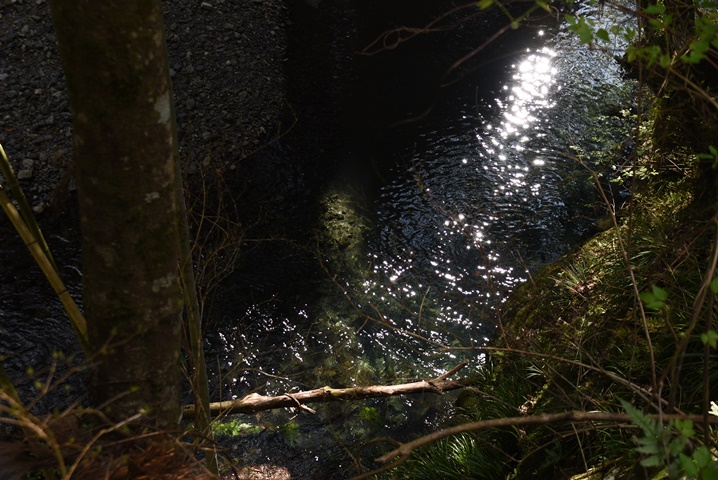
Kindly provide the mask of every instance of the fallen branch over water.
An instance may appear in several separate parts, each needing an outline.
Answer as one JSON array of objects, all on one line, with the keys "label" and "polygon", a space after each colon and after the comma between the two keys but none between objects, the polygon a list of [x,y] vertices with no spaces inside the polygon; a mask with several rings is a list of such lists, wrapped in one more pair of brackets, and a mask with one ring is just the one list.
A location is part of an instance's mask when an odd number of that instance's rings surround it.
[{"label": "fallen branch over water", "polygon": [[[446,378],[454,374],[467,365],[469,361],[464,361],[446,373],[434,379],[396,385],[383,386],[379,385],[336,389],[328,387],[277,396],[264,396],[254,393],[235,400],[209,403],[210,415],[215,416],[226,414],[236,414],[240,413],[249,414],[261,411],[280,408],[297,408],[314,414],[313,409],[306,407],[306,403],[323,403],[337,401],[351,401],[371,398],[420,393],[428,393],[443,394],[444,392],[465,387],[470,383],[466,380],[447,380]],[[194,405],[187,405],[182,408],[185,415],[191,415],[194,411]]]}]

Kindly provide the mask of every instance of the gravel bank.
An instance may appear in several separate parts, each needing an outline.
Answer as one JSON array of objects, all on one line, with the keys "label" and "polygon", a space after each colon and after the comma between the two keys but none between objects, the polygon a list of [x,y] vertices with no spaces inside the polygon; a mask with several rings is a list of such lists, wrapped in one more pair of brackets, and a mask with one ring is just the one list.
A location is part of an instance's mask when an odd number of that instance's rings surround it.
[{"label": "gravel bank", "polygon": [[[164,5],[168,48],[175,95],[180,141],[183,157],[200,163],[210,155],[230,167],[253,152],[278,131],[285,101],[284,62],[286,47],[285,27],[288,22],[288,14],[283,0],[175,0]],[[51,205],[60,206],[73,188],[72,161],[71,114],[47,0],[0,0],[0,141],[7,153],[33,207],[38,214]]]}]

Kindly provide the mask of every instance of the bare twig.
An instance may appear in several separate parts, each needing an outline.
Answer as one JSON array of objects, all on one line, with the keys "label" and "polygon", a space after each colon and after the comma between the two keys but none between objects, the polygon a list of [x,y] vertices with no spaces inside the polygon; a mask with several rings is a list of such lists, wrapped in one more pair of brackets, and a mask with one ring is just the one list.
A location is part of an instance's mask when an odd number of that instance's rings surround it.
[{"label": "bare twig", "polygon": [[[494,428],[524,425],[542,425],[561,422],[605,422],[620,423],[622,428],[632,421],[629,414],[606,412],[569,411],[555,414],[544,414],[532,416],[513,417],[493,419],[463,424],[437,431],[406,443],[402,443],[399,447],[376,459],[376,462],[385,464],[393,460],[390,469],[404,461],[414,450],[425,445],[433,443],[444,438],[462,433]],[[696,422],[704,421],[703,415],[665,415],[647,415],[647,417],[663,422],[668,422],[678,420],[690,420]],[[354,480],[371,476],[386,470],[386,466],[354,478]],[[718,417],[710,417],[710,424],[718,424]]]},{"label": "bare twig", "polygon": [[[295,407],[299,406],[301,410],[305,403],[323,403],[339,401],[351,401],[369,398],[392,396],[419,393],[429,393],[442,394],[446,391],[463,388],[469,385],[469,380],[445,380],[447,373],[434,379],[396,385],[378,385],[335,389],[327,386],[322,388],[277,396],[265,396],[253,393],[236,400],[216,402],[209,404],[210,415],[232,414],[243,413],[248,414],[271,409]],[[194,411],[194,405],[183,406],[183,413],[190,413]],[[452,375],[469,363],[465,362],[450,370]]]}]

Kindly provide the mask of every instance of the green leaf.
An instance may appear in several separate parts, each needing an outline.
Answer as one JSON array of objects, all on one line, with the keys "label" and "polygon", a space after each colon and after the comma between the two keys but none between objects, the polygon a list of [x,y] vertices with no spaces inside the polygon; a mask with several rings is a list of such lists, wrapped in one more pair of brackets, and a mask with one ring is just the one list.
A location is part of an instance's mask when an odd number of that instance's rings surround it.
[{"label": "green leaf", "polygon": [[702,469],[701,474],[701,480],[718,480],[718,467],[714,464]]},{"label": "green leaf", "polygon": [[[644,445],[636,447],[635,450],[640,453],[648,455],[657,455],[661,452],[658,443],[655,439],[651,442],[646,441]],[[649,440],[647,439],[637,439],[640,440]]]},{"label": "green leaf", "polygon": [[692,459],[686,455],[680,452],[679,457],[680,466],[683,470],[688,476],[693,477],[697,477],[699,472],[698,466],[694,463]]},{"label": "green leaf", "polygon": [[626,50],[626,55],[628,62],[633,62],[637,59],[638,55],[637,49],[633,45],[629,45],[629,46]]},{"label": "green leaf", "polygon": [[644,9],[644,13],[647,15],[659,15],[665,13],[665,6],[661,4],[652,4],[654,5],[650,5]]},{"label": "green leaf", "polygon": [[662,30],[665,28],[665,24],[662,19],[650,18],[648,21],[649,25],[653,27],[654,29],[658,30]]},{"label": "green leaf", "polygon": [[670,440],[668,444],[668,453],[670,458],[675,457],[684,450],[687,445],[687,441],[686,437],[682,436],[678,436]]},{"label": "green leaf", "polygon": [[652,437],[657,438],[661,432],[661,428],[657,421],[648,417],[641,411],[634,407],[626,401],[621,399],[620,401],[624,409],[631,419],[631,421],[642,429],[647,437]]},{"label": "green leaf", "polygon": [[610,37],[608,31],[604,30],[606,29],[601,28],[596,31],[595,35],[600,39],[606,42],[610,42]]},{"label": "green leaf", "polygon": [[711,453],[705,445],[702,445],[693,452],[693,458],[701,470],[708,468],[712,462]]},{"label": "green leaf", "polygon": [[676,428],[683,437],[691,438],[695,436],[694,423],[690,420],[681,421],[683,420],[676,420],[675,425]]},{"label": "green leaf", "polygon": [[594,34],[590,24],[588,23],[584,17],[574,17],[570,15],[566,15],[565,18],[569,24],[568,29],[574,33],[578,34],[581,44],[587,44],[592,42]]},{"label": "green leaf", "polygon": [[659,310],[663,308],[668,297],[667,291],[655,285],[651,287],[651,292],[645,292],[640,294],[640,298],[649,309]]},{"label": "green leaf", "polygon": [[648,60],[648,65],[651,66],[658,59],[661,54],[661,48],[656,45],[651,45],[644,48],[643,51],[645,56]]},{"label": "green leaf", "polygon": [[650,456],[645,458],[639,463],[643,466],[648,467],[656,467],[662,465],[663,463],[661,456],[657,455],[652,455]]},{"label": "green leaf", "polygon": [[692,49],[689,53],[682,56],[680,59],[687,63],[696,64],[706,58],[706,56],[704,53],[693,50]]},{"label": "green leaf", "polygon": [[709,145],[709,152],[711,153],[701,153],[697,154],[697,157],[703,159],[709,159],[718,158],[718,153],[716,150],[716,148],[711,145],[710,147]]},{"label": "green leaf", "polygon": [[489,8],[494,4],[494,0],[480,0],[477,5],[478,5],[479,9],[484,10],[488,9]]},{"label": "green leaf", "polygon": [[707,332],[700,335],[701,341],[704,345],[708,345],[715,350],[718,346],[718,334],[715,330],[711,330]]},{"label": "green leaf", "polygon": [[592,42],[593,38],[593,33],[588,25],[580,25],[576,33],[578,33],[580,41],[584,44],[588,44]]}]

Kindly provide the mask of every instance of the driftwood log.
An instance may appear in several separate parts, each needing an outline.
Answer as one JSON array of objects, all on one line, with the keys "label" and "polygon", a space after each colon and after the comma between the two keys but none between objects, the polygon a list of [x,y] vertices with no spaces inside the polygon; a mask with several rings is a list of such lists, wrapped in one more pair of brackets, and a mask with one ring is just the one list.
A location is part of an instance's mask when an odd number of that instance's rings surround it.
[{"label": "driftwood log", "polygon": [[[210,415],[214,416],[232,414],[250,414],[266,410],[281,408],[296,408],[310,413],[314,413],[313,409],[306,407],[306,403],[322,403],[338,401],[350,401],[376,397],[384,397],[407,394],[426,393],[442,394],[446,391],[462,388],[469,385],[469,380],[447,380],[446,378],[452,375],[469,363],[465,361],[444,374],[434,379],[396,385],[383,386],[379,385],[336,389],[328,387],[276,396],[265,396],[254,393],[248,395],[240,399],[209,403]],[[185,416],[193,415],[196,405],[187,405],[182,409]]]}]

